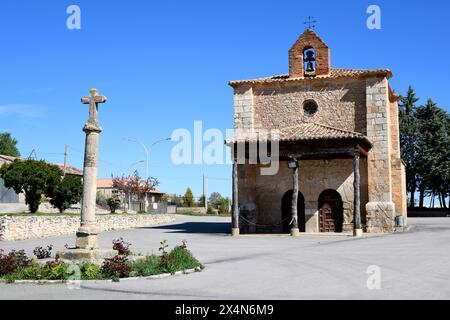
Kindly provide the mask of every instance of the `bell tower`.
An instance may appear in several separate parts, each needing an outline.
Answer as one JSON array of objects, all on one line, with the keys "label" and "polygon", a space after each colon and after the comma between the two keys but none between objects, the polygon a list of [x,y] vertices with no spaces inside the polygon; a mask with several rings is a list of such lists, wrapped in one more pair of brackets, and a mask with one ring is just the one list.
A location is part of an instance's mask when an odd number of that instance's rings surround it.
[{"label": "bell tower", "polygon": [[297,41],[289,51],[289,70],[290,78],[313,77],[323,75],[328,75],[330,71],[330,49],[324,41],[311,29],[307,29],[299,38]]}]

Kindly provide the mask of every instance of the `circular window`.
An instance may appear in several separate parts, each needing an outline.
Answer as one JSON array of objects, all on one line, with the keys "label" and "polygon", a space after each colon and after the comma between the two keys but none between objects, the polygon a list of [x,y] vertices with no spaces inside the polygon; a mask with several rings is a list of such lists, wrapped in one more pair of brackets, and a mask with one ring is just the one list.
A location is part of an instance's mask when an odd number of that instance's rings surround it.
[{"label": "circular window", "polygon": [[312,116],[316,114],[318,110],[318,106],[316,102],[313,100],[306,100],[303,105],[303,107],[305,115],[310,116]]}]

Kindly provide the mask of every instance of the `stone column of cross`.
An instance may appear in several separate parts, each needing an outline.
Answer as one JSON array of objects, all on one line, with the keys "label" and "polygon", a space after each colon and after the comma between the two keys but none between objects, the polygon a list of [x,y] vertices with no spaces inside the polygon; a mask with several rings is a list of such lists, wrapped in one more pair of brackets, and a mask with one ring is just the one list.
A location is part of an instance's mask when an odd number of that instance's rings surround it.
[{"label": "stone column of cross", "polygon": [[94,249],[98,248],[97,238],[98,234],[96,218],[96,200],[97,182],[98,160],[98,154],[99,136],[102,131],[98,121],[98,105],[106,102],[107,98],[98,94],[97,89],[90,89],[90,95],[81,99],[82,104],[89,104],[89,118],[83,129],[86,134],[84,166],[83,173],[83,193],[81,215],[81,225],[77,233],[76,247],[79,249]]}]

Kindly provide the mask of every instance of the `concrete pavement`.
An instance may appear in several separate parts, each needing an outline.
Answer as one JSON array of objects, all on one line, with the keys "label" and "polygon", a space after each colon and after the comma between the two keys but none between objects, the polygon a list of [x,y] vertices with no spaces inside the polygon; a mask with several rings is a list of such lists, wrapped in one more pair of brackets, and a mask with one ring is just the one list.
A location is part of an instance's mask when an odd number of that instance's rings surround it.
[{"label": "concrete pavement", "polygon": [[[228,237],[229,219],[210,217],[198,217],[178,216],[175,224],[123,231],[106,232],[100,236],[100,246],[109,248],[113,239],[121,237],[133,244],[132,250],[143,254],[156,253],[161,240],[168,240],[169,245],[174,246],[186,238],[190,250],[207,268],[200,273],[157,280],[138,280],[109,283],[103,281],[83,283],[81,289],[71,290],[65,285],[12,285],[0,284],[0,299],[245,299],[450,299],[450,219],[409,219],[412,226],[411,232],[364,239],[356,239],[343,236],[313,236],[294,238],[286,236],[244,236],[236,238]],[[3,250],[24,249],[31,253],[34,247],[53,244],[56,252],[66,244],[74,245],[75,237],[59,237],[45,239],[0,243]],[[381,271],[381,290],[368,290],[368,266],[378,266]]]}]

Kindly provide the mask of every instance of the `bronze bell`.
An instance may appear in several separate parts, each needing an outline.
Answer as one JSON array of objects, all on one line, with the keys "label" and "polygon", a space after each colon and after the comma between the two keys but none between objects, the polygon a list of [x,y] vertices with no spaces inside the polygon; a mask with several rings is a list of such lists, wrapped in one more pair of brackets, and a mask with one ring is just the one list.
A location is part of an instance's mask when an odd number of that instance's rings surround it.
[{"label": "bronze bell", "polygon": [[313,72],[315,71],[314,67],[313,62],[317,60],[315,59],[314,55],[314,52],[312,51],[307,51],[306,54],[305,62],[307,62],[307,65],[306,72]]}]

